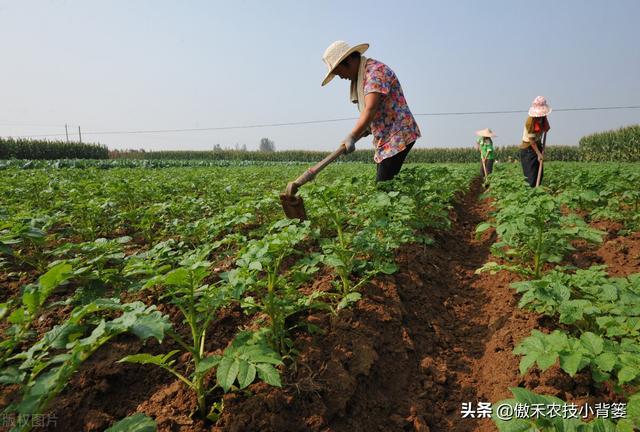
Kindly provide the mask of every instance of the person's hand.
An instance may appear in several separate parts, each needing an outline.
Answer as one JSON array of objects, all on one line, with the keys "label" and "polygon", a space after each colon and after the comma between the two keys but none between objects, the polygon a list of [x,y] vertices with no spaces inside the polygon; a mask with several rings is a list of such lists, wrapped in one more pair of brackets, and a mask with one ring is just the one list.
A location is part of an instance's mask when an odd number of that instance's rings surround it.
[{"label": "person's hand", "polygon": [[345,147],[346,153],[347,154],[352,153],[355,149],[355,144],[357,140],[352,136],[354,135],[349,134],[342,142],[341,144]]},{"label": "person's hand", "polygon": [[542,153],[540,151],[537,155],[538,157],[538,161],[541,162],[543,161],[544,157]]}]

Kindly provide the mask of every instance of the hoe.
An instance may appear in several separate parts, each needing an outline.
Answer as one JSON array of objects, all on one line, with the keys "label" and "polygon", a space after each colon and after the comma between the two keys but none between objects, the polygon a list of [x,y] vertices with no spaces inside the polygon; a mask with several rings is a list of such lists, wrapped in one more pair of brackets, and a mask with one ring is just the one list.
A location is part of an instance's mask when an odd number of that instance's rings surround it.
[{"label": "hoe", "polygon": [[294,181],[289,182],[285,190],[280,196],[281,202],[285,215],[291,219],[296,219],[305,220],[307,217],[302,198],[296,195],[299,187],[314,179],[319,172],[345,152],[345,148],[342,144],[339,148],[312,167],[307,170]]}]

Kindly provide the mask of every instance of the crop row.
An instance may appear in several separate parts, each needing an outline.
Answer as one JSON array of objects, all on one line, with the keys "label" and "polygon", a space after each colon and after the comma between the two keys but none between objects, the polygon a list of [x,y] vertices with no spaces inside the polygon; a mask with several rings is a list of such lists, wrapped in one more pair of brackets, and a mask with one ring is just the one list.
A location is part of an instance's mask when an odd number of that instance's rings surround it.
[{"label": "crop row", "polygon": [[[562,265],[576,240],[596,244],[601,242],[603,233],[591,228],[582,217],[570,210],[580,209],[590,219],[607,218],[614,214],[629,224],[637,223],[637,213],[634,192],[639,173],[634,166],[576,166],[563,166],[564,171],[548,170],[549,188],[530,188],[510,169],[498,169],[491,177],[489,195],[493,197],[497,209],[492,220],[476,227],[479,234],[494,226],[499,239],[492,247],[492,254],[501,261],[487,263],[479,271],[510,271],[519,274],[524,280],[511,285],[520,295],[519,307],[552,317],[559,328],[548,334],[535,330],[515,347],[514,354],[521,356],[520,369],[522,375],[535,366],[543,371],[559,362],[561,369],[571,376],[582,370],[589,370],[596,386],[608,381],[628,402],[627,417],[616,422],[602,418],[586,423],[576,419],[543,416],[528,419],[494,420],[500,431],[531,430],[560,431],[570,430],[593,431],[633,431],[640,423],[640,393],[635,393],[640,383],[640,311],[637,306],[640,302],[640,273],[624,278],[610,278],[601,265],[582,270]],[[517,404],[564,404],[560,399],[512,388],[515,398],[500,403]]]},{"label": "crop row", "polygon": [[[0,214],[0,276],[5,283],[19,284],[20,293],[4,291],[0,306],[0,317],[4,322],[3,340],[0,346],[0,384],[19,386],[21,396],[4,413],[24,418],[44,413],[78,368],[97,350],[122,333],[159,341],[160,353],[133,352],[120,361],[163,368],[195,393],[200,418],[215,421],[223,408],[218,401],[224,392],[245,388],[258,379],[275,386],[283,385],[280,372],[295,360],[296,348],[290,330],[305,327],[299,318],[315,308],[335,313],[360,299],[359,287],[380,273],[395,273],[394,251],[402,244],[417,239],[428,244],[430,239],[422,234],[427,227],[445,227],[449,225],[448,211],[456,193],[467,189],[476,167],[407,167],[398,179],[377,188],[371,180],[373,172],[356,164],[329,168],[320,181],[302,189],[310,221],[284,220],[278,200],[279,188],[300,169],[294,166],[275,171],[267,167],[204,168],[152,170],[23,170],[7,169],[1,172],[0,193],[4,198]],[[252,330],[238,332],[230,343],[223,346],[210,328],[225,308],[241,307]],[[330,276],[334,283],[329,291],[309,290],[312,280],[321,274]],[[61,319],[53,328],[40,328],[39,317],[53,312]],[[150,419],[137,415],[113,430],[128,430],[133,422],[148,423]],[[158,306],[130,300],[152,296]],[[13,430],[28,431],[31,424],[24,422]]]}]

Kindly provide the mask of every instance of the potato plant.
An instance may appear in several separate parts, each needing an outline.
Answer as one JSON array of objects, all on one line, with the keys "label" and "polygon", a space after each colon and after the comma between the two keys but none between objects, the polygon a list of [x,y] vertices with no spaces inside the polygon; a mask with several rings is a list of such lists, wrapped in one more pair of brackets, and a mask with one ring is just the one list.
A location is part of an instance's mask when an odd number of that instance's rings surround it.
[{"label": "potato plant", "polygon": [[591,243],[601,243],[603,233],[588,226],[581,218],[572,214],[564,215],[561,210],[559,201],[541,188],[525,188],[499,197],[499,209],[495,216],[495,222],[486,222],[479,225],[475,231],[479,235],[494,225],[499,239],[491,248],[493,255],[506,261],[508,265],[500,266],[494,262],[487,263],[480,271],[506,269],[535,278],[540,278],[545,264],[550,263],[559,264],[569,252],[575,249],[571,242],[575,240],[584,240]]},{"label": "potato plant", "polygon": [[[118,335],[129,332],[144,340],[152,337],[161,342],[170,326],[169,319],[156,310],[155,306],[148,307],[140,302],[123,304],[113,299],[100,299],[87,305],[75,308],[65,322],[54,327],[26,351],[8,358],[9,364],[1,371],[0,384],[22,384],[22,400],[5,408],[5,413],[14,413],[27,418],[35,414],[42,414],[50,403],[67,385],[71,377],[85,361],[99,348]],[[20,421],[10,432],[28,432],[33,425],[28,421]],[[105,319],[104,313],[119,314],[116,318]]]}]

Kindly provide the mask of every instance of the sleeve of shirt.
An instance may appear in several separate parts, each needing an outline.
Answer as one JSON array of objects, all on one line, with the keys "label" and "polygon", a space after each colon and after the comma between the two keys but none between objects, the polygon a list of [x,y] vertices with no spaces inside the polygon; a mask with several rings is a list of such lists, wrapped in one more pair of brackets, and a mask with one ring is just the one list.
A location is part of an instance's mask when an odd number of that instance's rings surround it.
[{"label": "sleeve of shirt", "polygon": [[393,73],[386,66],[373,64],[373,66],[367,66],[365,73],[364,94],[375,93],[380,93],[384,95],[388,94],[390,91]]}]

